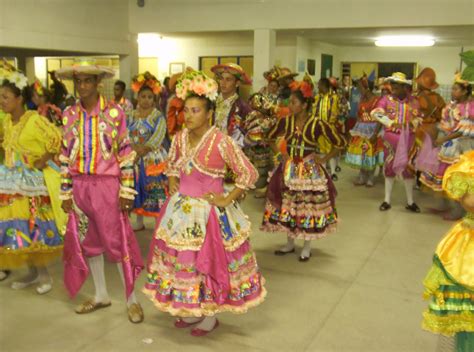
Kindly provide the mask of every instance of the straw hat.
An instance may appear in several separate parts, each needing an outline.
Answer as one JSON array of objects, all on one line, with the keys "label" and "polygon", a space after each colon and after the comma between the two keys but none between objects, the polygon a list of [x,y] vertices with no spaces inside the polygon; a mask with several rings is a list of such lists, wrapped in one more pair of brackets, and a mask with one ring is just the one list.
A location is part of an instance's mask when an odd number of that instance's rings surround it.
[{"label": "straw hat", "polygon": [[396,83],[409,85],[411,86],[412,85],[412,81],[407,79],[405,74],[401,72],[395,72],[390,76],[385,79],[386,82],[392,83]]},{"label": "straw hat", "polygon": [[56,77],[63,79],[73,79],[74,75],[81,74],[97,75],[102,78],[111,78],[115,76],[115,71],[110,67],[98,65],[96,64],[96,60],[91,58],[81,58],[75,60],[72,66],[59,69],[55,71]]},{"label": "straw hat", "polygon": [[211,71],[217,75],[220,75],[225,72],[229,73],[233,75],[244,84],[252,84],[252,80],[243,69],[242,67],[234,63],[228,63],[224,64],[220,64],[216,65],[211,68]]}]

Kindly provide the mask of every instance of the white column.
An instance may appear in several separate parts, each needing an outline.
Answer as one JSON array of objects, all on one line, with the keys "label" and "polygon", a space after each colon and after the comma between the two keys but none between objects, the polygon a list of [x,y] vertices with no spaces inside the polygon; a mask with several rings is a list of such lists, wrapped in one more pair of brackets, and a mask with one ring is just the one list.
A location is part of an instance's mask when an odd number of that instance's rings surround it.
[{"label": "white column", "polygon": [[35,72],[35,66],[34,57],[26,57],[25,60],[25,74],[27,77],[30,84],[33,83],[36,77]]},{"label": "white column", "polygon": [[274,65],[275,57],[276,35],[275,30],[269,29],[256,29],[254,32],[254,60],[253,91],[258,92],[267,83],[263,77],[263,73],[268,70]]},{"label": "white column", "polygon": [[126,96],[131,97],[132,93],[130,88],[132,77],[138,74],[138,48],[137,35],[130,34],[130,47],[128,55],[120,55],[119,71],[119,78],[125,82],[127,86]]}]

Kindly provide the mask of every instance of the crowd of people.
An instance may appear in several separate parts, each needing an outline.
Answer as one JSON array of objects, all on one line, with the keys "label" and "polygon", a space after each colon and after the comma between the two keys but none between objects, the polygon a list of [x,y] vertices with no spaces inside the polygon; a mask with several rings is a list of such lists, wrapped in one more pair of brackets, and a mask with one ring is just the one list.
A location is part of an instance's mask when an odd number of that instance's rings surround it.
[{"label": "crowd of people", "polygon": [[[0,64],[0,108],[2,151],[0,170],[0,281],[6,280],[14,269],[28,267],[27,275],[10,283],[14,290],[36,285],[37,294],[46,294],[53,287],[47,266],[62,255],[64,264],[64,285],[73,298],[91,273],[96,294],[75,308],[77,314],[87,314],[112,305],[105,282],[104,257],[116,264],[124,286],[129,321],[139,324],[145,316],[135,294],[135,282],[144,267],[147,274],[143,291],[158,309],[177,317],[176,328],[192,327],[192,336],[204,336],[219,326],[216,314],[223,312],[243,313],[265,301],[265,282],[249,241],[253,229],[240,204],[248,194],[266,200],[262,212],[261,231],[287,234],[287,242],[273,253],[279,257],[295,252],[295,239],[304,241],[298,260],[305,263],[311,259],[312,242],[336,231],[338,220],[336,201],[338,174],[345,165],[358,170],[352,185],[374,188],[377,172],[384,174],[385,196],[378,209],[390,211],[394,183],[398,179],[404,183],[407,211],[420,213],[412,191],[417,187],[441,195],[441,207],[426,210],[459,222],[438,246],[432,268],[425,281],[426,296],[431,298],[429,309],[424,316],[424,327],[432,332],[457,336],[457,345],[467,351],[474,347],[474,241],[473,237],[474,219],[474,105],[470,70],[456,75],[452,88],[452,100],[446,103],[437,92],[436,72],[425,67],[414,80],[397,71],[377,84],[366,75],[359,77],[321,78],[316,84],[307,73],[300,82],[289,68],[274,66],[263,75],[268,84],[245,100],[239,93],[239,86],[252,84],[252,79],[237,63],[218,64],[212,68],[214,78],[190,68],[161,82],[149,72],[140,73],[131,80],[132,99],[126,98],[126,82],[115,81],[113,100],[100,94],[100,81],[114,77],[115,71],[84,58],[70,66],[50,73],[54,84],[48,89],[37,80],[30,85],[23,73],[5,62]],[[155,220],[154,234],[145,264],[134,233],[145,229],[144,216]],[[68,95],[62,80],[73,80],[77,98]]]}]

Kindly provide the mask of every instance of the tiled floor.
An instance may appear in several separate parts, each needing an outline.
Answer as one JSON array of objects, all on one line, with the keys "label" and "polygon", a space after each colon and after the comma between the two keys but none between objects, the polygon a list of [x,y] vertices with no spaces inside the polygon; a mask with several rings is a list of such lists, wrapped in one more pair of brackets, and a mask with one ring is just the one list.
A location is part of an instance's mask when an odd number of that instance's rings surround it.
[{"label": "tiled floor", "polygon": [[[262,305],[241,316],[226,314],[220,315],[221,327],[206,338],[192,338],[187,331],[172,328],[173,318],[155,310],[143,295],[139,294],[146,316],[144,324],[132,325],[126,317],[122,286],[115,265],[107,265],[107,280],[113,303],[112,307],[84,316],[74,314],[73,307],[93,291],[90,278],[76,301],[71,302],[62,286],[62,269],[59,263],[51,268],[55,282],[54,290],[45,296],[38,296],[33,288],[15,292],[8,287],[12,279],[0,283],[0,348],[1,352],[20,351],[217,351],[265,351],[430,352],[436,349],[437,337],[421,330],[421,315],[426,305],[422,300],[422,280],[429,267],[436,244],[451,224],[427,213],[411,214],[404,209],[404,190],[400,181],[395,185],[392,211],[382,213],[377,209],[383,197],[383,179],[372,189],[352,187],[351,179],[355,173],[345,168],[337,184],[339,195],[337,201],[341,222],[337,233],[313,243],[313,256],[308,263],[298,263],[296,255],[275,258],[272,251],[286,240],[283,234],[264,234],[258,230],[264,200],[255,200],[250,194],[243,205],[255,225],[252,241],[260,266],[267,281],[268,297]],[[416,200],[422,209],[434,204],[432,195],[415,191]],[[137,234],[145,255],[151,236],[151,230]],[[143,274],[137,286],[142,287],[144,280]],[[22,273],[15,273],[13,279]]]}]

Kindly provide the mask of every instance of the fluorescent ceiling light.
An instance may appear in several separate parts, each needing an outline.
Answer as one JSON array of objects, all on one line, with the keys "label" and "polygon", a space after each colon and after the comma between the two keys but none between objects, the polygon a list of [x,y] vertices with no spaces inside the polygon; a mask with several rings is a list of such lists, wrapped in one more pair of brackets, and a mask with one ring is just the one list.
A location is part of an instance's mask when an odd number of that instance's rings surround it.
[{"label": "fluorescent ceiling light", "polygon": [[418,36],[407,35],[403,36],[385,36],[377,38],[374,45],[381,47],[417,47],[432,46],[435,44],[435,40],[431,37],[425,36]]}]

